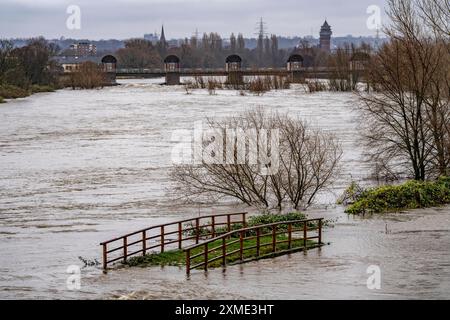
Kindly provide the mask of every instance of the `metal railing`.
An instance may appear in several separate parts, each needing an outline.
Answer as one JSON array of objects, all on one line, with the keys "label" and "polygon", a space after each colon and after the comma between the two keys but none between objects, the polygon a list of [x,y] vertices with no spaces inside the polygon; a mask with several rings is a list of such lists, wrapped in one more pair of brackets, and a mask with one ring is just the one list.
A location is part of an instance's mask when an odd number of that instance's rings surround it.
[{"label": "metal railing", "polygon": [[238,213],[203,216],[154,226],[127,234],[101,243],[102,251],[103,269],[107,270],[108,265],[120,260],[126,262],[129,257],[141,254],[144,256],[148,253],[155,252],[163,253],[167,248],[176,248],[181,250],[186,242],[198,244],[202,240],[210,238],[214,238],[221,234],[230,232],[235,225],[240,225],[245,227],[247,225],[246,218],[247,212],[242,213]]},{"label": "metal railing", "polygon": [[[186,256],[186,272],[189,276],[191,270],[201,268],[207,271],[210,264],[217,261],[221,261],[221,266],[226,266],[228,257],[237,256],[237,261],[244,262],[245,252],[251,250],[255,251],[251,259],[258,259],[268,256],[302,250],[306,250],[310,244],[308,241],[317,239],[315,246],[322,246],[322,232],[323,218],[319,219],[298,220],[261,225],[232,231],[201,243],[190,246],[184,249]],[[312,231],[317,231],[316,235],[311,236],[307,234]],[[265,247],[270,247],[267,253],[262,251]],[[282,244],[287,248],[276,248]],[[233,251],[227,249],[234,246]]]}]

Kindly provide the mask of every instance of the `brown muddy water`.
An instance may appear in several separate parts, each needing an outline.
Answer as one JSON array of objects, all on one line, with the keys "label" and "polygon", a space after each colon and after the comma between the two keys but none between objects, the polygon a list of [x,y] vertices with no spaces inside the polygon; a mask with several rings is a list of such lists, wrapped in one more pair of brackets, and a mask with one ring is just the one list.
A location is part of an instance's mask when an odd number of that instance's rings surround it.
[{"label": "brown muddy water", "polygon": [[[158,85],[161,80],[122,80],[121,86],[99,90],[83,91],[62,90],[52,93],[39,94],[0,105],[0,299],[110,299],[238,299],[242,298],[281,299],[450,299],[450,207],[371,217],[348,217],[341,206],[334,205],[336,198],[351,179],[368,181],[369,167],[361,161],[361,149],[357,140],[358,123],[353,108],[357,101],[352,94],[323,93],[305,94],[300,86],[290,90],[268,93],[261,97],[240,95],[233,91],[218,91],[213,97],[201,89],[188,96],[182,87],[166,87]],[[240,211],[248,209],[228,202],[215,206],[187,206],[167,196],[170,185],[167,173],[171,166],[172,132],[178,129],[192,129],[195,121],[217,116],[222,117],[256,106],[286,112],[306,119],[314,125],[336,133],[343,143],[344,153],[342,174],[334,186],[318,198],[318,205],[307,213],[312,217],[324,217],[335,220],[334,227],[325,229],[323,239],[331,244],[320,249],[232,267],[207,273],[195,272],[187,279],[182,268],[171,267],[137,268],[114,270],[104,276],[99,267],[81,268],[81,290],[69,290],[66,284],[69,265],[83,265],[78,256],[89,260],[100,259],[100,241],[154,224],[191,216]],[[367,267],[378,265],[381,271],[381,290],[367,289]]]}]

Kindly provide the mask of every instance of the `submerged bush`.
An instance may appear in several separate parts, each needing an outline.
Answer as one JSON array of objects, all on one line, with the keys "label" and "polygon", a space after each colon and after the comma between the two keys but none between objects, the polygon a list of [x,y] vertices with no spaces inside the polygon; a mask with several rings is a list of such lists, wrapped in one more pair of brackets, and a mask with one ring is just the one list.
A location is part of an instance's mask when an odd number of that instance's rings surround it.
[{"label": "submerged bush", "polygon": [[360,199],[364,193],[365,190],[360,185],[353,181],[349,187],[348,187],[337,201],[337,204],[342,205],[346,205],[344,206],[350,205],[354,203]]},{"label": "submerged bush", "polygon": [[104,86],[106,82],[106,73],[96,64],[92,62],[85,62],[80,65],[78,70],[69,74],[69,78],[64,85],[70,87],[73,89],[92,89],[99,88]]},{"label": "submerged bush", "polygon": [[306,82],[306,86],[308,90],[309,93],[319,92],[328,90],[327,84],[322,81],[318,80],[307,80]]},{"label": "submerged bush", "polygon": [[392,186],[386,186],[365,190],[361,195],[358,200],[347,208],[346,212],[350,214],[378,213],[389,212],[394,212],[404,210],[438,206],[450,203],[450,177],[443,177],[438,180],[430,182],[410,181],[400,185]]}]

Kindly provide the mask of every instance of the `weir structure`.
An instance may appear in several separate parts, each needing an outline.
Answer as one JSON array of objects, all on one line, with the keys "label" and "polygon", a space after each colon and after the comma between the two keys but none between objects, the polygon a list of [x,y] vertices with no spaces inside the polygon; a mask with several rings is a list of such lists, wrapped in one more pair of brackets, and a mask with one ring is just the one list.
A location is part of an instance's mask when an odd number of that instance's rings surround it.
[{"label": "weir structure", "polygon": [[224,68],[207,69],[191,68],[182,68],[182,61],[176,55],[169,55],[164,60],[164,69],[152,69],[120,68],[116,70],[116,76],[123,78],[135,77],[138,78],[151,78],[166,77],[166,85],[179,85],[181,77],[209,76],[214,77],[225,76],[227,84],[243,84],[245,76],[273,76],[286,77],[293,83],[301,83],[306,77],[325,78],[329,77],[334,70],[329,67],[304,67],[304,58],[300,53],[293,52],[288,59],[284,68],[244,68],[242,58],[236,54],[232,54],[226,58]]}]

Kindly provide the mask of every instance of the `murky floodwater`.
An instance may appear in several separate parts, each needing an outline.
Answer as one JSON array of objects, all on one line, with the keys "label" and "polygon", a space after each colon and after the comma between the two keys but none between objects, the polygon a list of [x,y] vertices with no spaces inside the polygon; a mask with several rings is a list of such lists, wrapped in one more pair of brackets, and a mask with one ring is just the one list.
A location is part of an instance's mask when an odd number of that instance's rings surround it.
[{"label": "murky floodwater", "polygon": [[[232,91],[218,91],[214,97],[201,90],[189,95],[180,87],[157,86],[157,80],[126,80],[121,86],[91,91],[62,90],[55,93],[41,94],[0,105],[0,298],[146,298],[150,299],[205,298],[268,298],[272,299],[351,298],[359,299],[374,298],[450,298],[450,208],[420,210],[409,213],[368,218],[353,218],[343,214],[343,208],[333,205],[335,198],[351,179],[367,179],[368,168],[360,161],[361,150],[357,143],[357,122],[352,109],[356,99],[351,95],[329,93],[305,94],[301,88],[267,94],[261,97],[242,96]],[[224,203],[213,208],[182,205],[165,196],[170,185],[167,174],[171,164],[171,133],[177,129],[192,129],[195,121],[214,116],[225,116],[255,106],[289,112],[307,119],[313,124],[336,133],[344,144],[344,166],[342,176],[330,192],[320,197],[320,205],[309,213],[311,217],[325,216],[336,220],[334,228],[326,229],[323,237],[331,244],[321,249],[228,268],[225,272],[217,269],[206,274],[194,272],[188,281],[182,268],[117,269],[104,276],[96,266],[82,269],[81,291],[68,291],[66,284],[68,265],[83,265],[78,257],[100,260],[100,241],[153,224],[193,215],[240,211],[242,207]],[[367,269],[371,264],[380,266],[382,274],[382,289],[372,291],[366,288]]]}]

